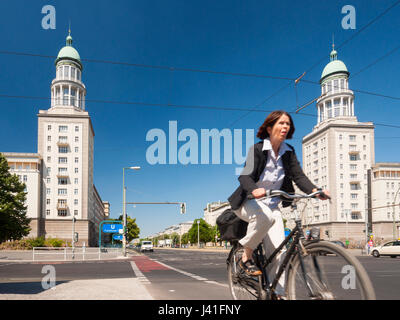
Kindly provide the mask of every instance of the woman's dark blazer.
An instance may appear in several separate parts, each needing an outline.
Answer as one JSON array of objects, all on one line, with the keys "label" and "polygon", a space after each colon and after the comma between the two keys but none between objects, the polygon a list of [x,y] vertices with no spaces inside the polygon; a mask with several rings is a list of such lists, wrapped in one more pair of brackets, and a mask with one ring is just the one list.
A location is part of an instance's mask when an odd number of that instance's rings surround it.
[{"label": "woman's dark blazer", "polygon": [[[246,199],[247,195],[251,194],[252,191],[258,188],[256,184],[257,183],[267,164],[268,152],[267,150],[262,151],[263,144],[263,140],[250,147],[247,157],[244,169],[238,179],[240,183],[240,185],[228,199],[232,209],[235,210],[239,208]],[[294,149],[291,145],[287,144],[292,151],[288,151],[283,154],[282,159],[285,175],[281,190],[282,190],[288,193],[294,193],[294,188],[292,182],[294,181],[299,188],[304,192],[308,194],[312,192],[312,189],[317,188],[305,175],[297,159]],[[282,204],[284,208],[290,205],[292,200],[282,199]],[[250,163],[254,163],[253,167]]]}]

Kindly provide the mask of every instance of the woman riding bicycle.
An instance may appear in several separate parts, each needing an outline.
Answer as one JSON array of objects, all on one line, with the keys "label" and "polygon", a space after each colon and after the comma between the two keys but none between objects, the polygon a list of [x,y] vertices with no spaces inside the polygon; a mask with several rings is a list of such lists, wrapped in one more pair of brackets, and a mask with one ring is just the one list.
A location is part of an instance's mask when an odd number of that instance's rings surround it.
[{"label": "woman riding bicycle", "polygon": [[[280,198],[269,198],[261,200],[255,200],[266,196],[266,190],[280,189],[289,193],[294,193],[293,180],[301,190],[307,194],[318,190],[316,186],[305,176],[296,157],[294,148],[283,141],[291,139],[295,130],[292,118],[286,111],[272,111],[258,130],[257,137],[262,140],[251,147],[248,153],[244,169],[239,178],[240,185],[228,199],[232,208],[237,216],[248,222],[247,235],[238,242],[243,246],[244,250],[239,266],[250,276],[260,275],[261,271],[257,267],[252,259],[253,252],[262,240],[267,255],[273,252],[281,243],[284,239],[284,228],[282,216],[278,206]],[[284,253],[275,258],[270,265],[267,275],[271,278],[275,275],[277,267],[284,257]],[[282,275],[276,288],[276,294],[280,296],[284,295],[284,285],[285,277]],[[282,207],[290,206],[290,201],[283,199]],[[247,196],[251,194],[257,199],[248,200]],[[329,192],[324,190],[325,195],[329,196]],[[327,200],[321,196],[317,196],[322,200]]]}]

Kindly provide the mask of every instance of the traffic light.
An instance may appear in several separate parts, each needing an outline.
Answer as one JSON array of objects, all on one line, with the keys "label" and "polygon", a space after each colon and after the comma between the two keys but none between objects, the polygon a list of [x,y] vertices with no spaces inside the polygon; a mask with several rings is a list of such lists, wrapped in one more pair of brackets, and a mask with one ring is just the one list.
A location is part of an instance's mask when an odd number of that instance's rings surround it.
[{"label": "traffic light", "polygon": [[78,242],[79,236],[78,237],[78,232],[75,232],[74,235],[74,242]]},{"label": "traffic light", "polygon": [[185,214],[186,212],[186,203],[181,203],[180,206],[180,212],[181,214]]}]

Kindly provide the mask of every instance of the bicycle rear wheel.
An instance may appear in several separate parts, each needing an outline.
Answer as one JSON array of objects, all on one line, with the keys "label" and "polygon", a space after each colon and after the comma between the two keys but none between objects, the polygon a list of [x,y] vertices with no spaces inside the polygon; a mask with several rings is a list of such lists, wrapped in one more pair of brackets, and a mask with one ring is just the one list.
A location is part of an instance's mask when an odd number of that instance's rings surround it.
[{"label": "bicycle rear wheel", "polygon": [[318,242],[305,244],[307,254],[300,259],[298,252],[288,267],[287,278],[287,293],[288,299],[293,300],[372,300],[376,299],[374,290],[371,282],[364,268],[356,258],[350,255],[342,248],[332,243],[321,241]]},{"label": "bicycle rear wheel", "polygon": [[229,288],[232,296],[234,300],[257,300],[262,299],[260,282],[262,278],[261,276],[255,277],[251,277],[245,274],[238,265],[243,253],[243,247],[239,245],[235,248],[234,248],[229,260],[227,267],[228,273],[228,278]]}]

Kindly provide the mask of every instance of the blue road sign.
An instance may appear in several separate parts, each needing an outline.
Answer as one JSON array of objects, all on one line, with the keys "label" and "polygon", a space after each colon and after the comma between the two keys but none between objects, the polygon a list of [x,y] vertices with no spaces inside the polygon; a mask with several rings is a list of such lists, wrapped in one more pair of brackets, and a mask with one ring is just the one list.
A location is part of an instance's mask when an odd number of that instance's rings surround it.
[{"label": "blue road sign", "polygon": [[122,224],[104,224],[103,226],[103,230],[101,230],[105,233],[117,233],[121,232],[118,230],[123,230],[123,228]]},{"label": "blue road sign", "polygon": [[113,237],[114,240],[123,240],[123,235],[121,234],[114,234]]}]

